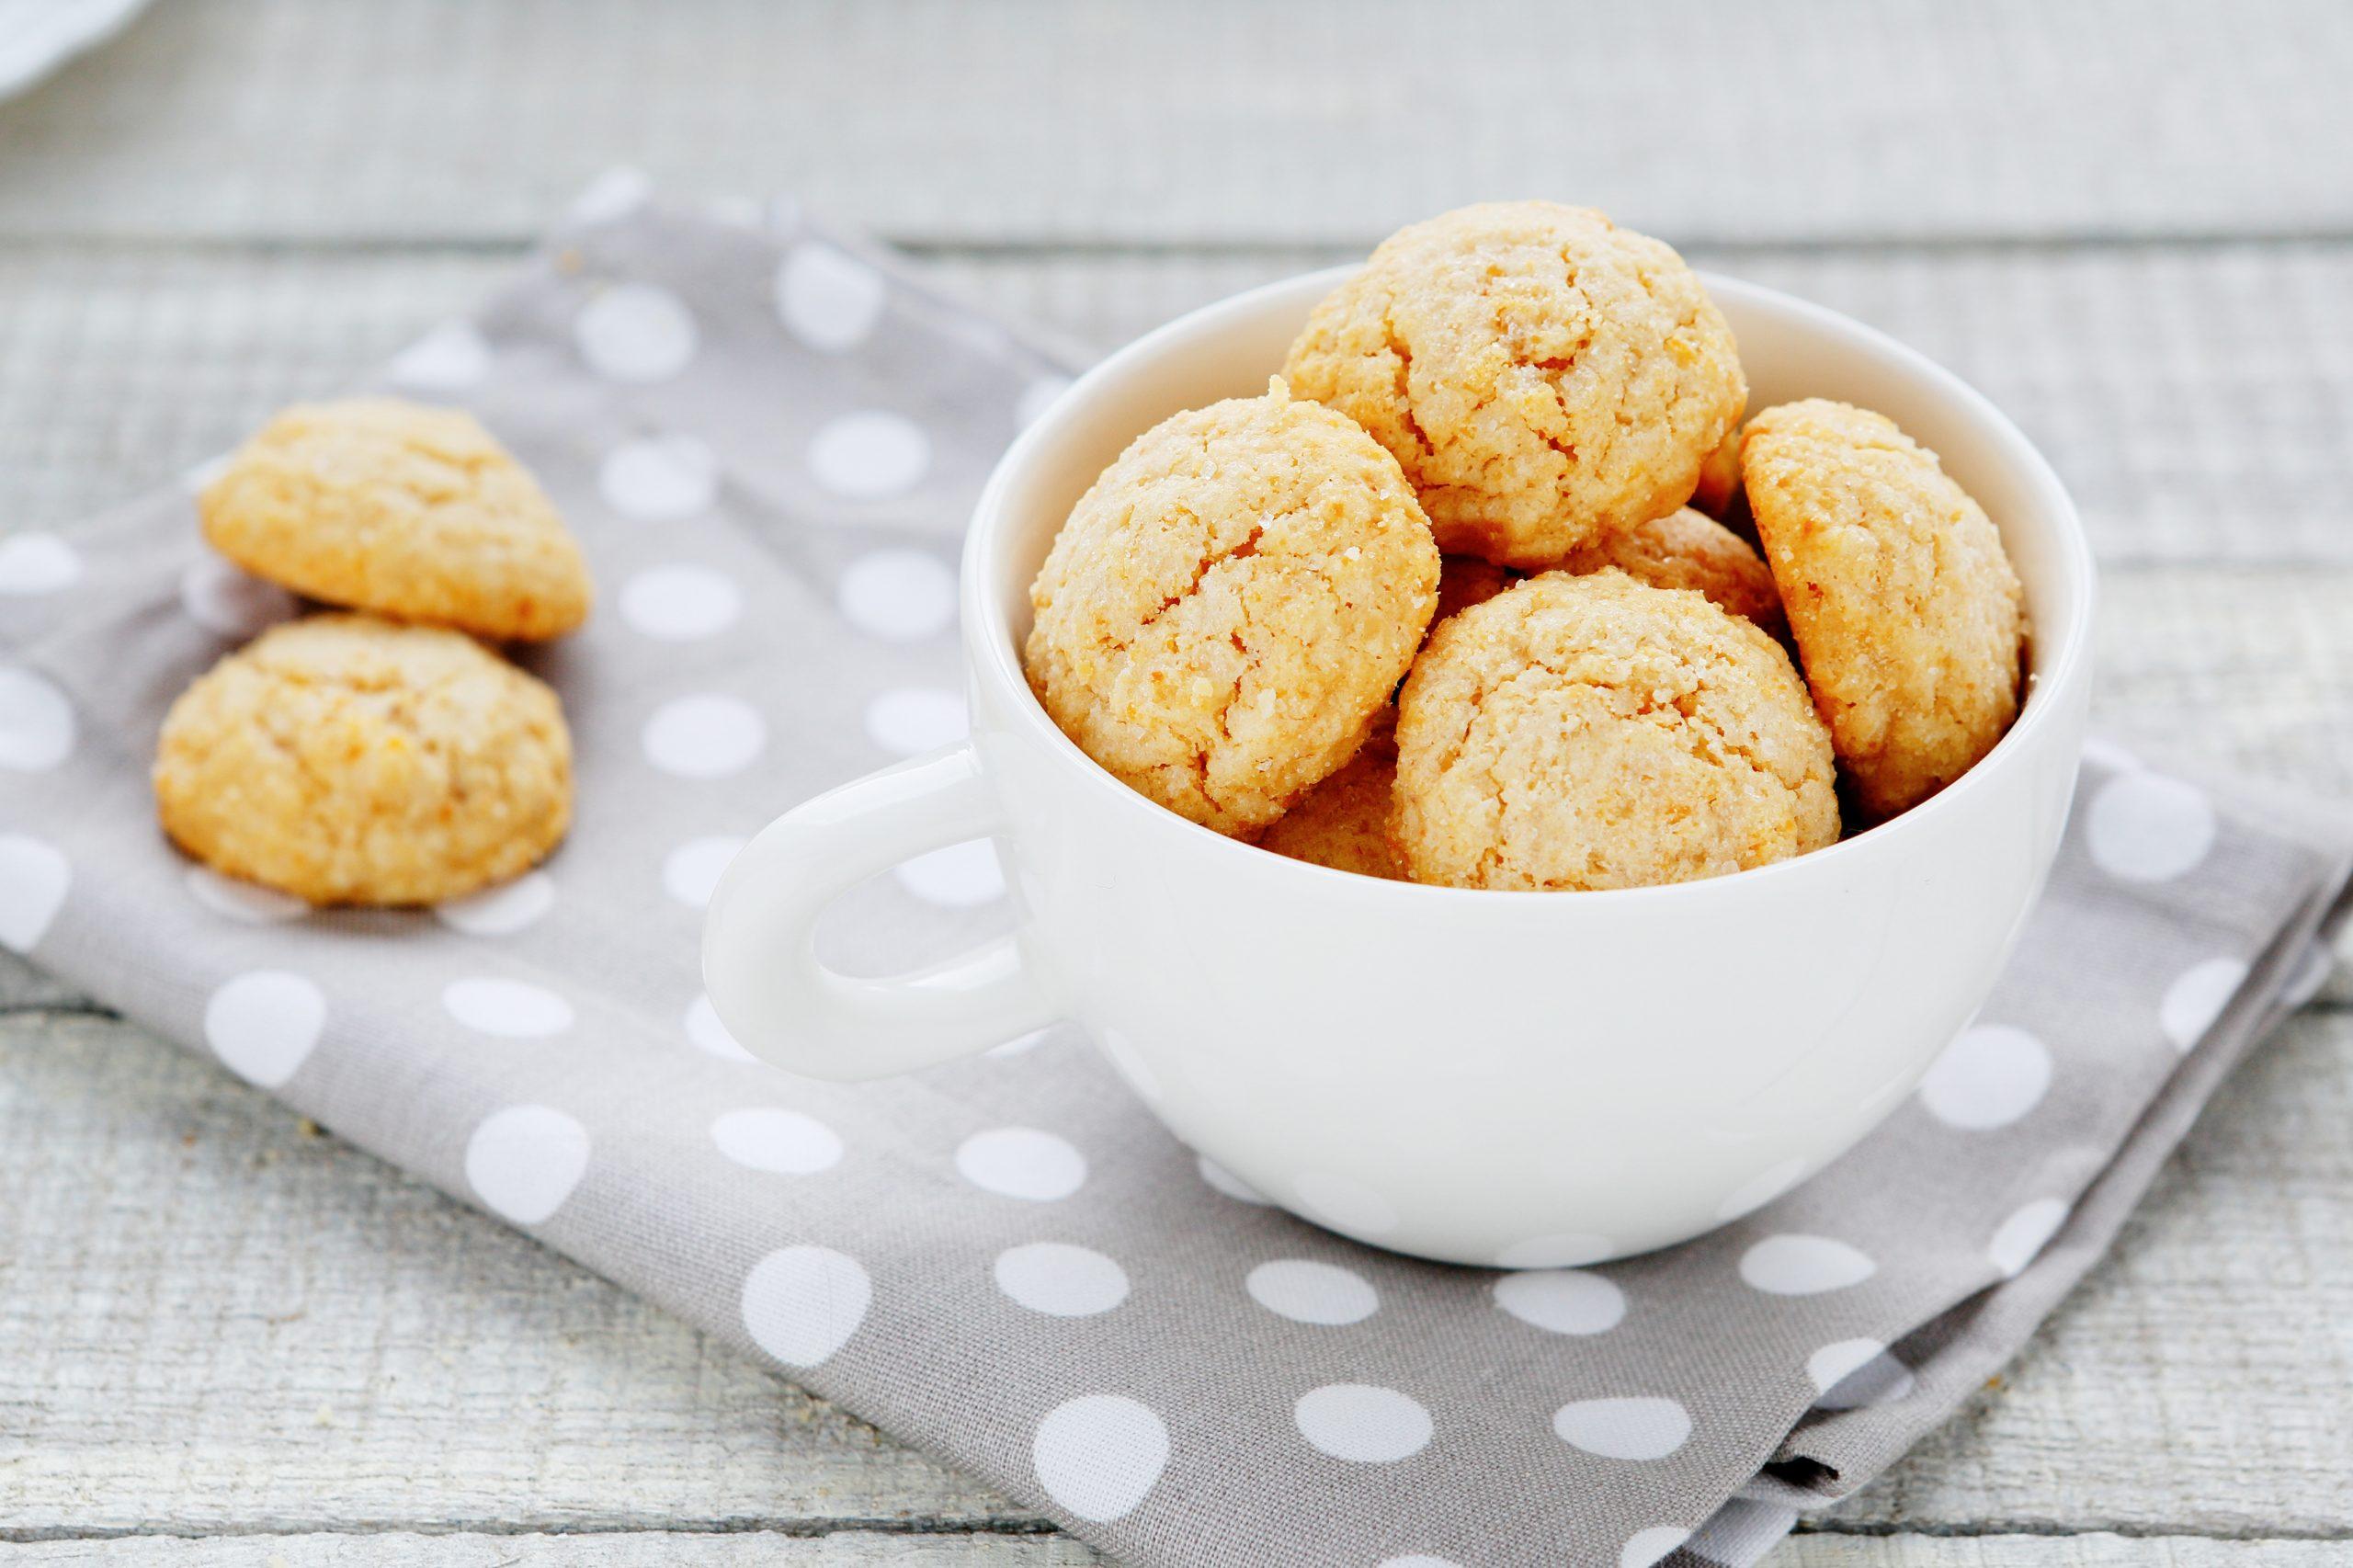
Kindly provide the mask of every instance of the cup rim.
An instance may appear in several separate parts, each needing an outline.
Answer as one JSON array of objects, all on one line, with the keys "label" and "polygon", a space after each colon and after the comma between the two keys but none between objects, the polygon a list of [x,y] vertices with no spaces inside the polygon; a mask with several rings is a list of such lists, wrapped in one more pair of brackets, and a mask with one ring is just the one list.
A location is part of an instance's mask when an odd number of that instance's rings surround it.
[{"label": "cup rim", "polygon": [[[1144,333],[1092,366],[1000,456],[974,507],[960,563],[960,621],[972,679],[996,688],[1012,721],[1119,811],[1133,812],[1139,832],[1176,830],[1197,836],[1204,853],[1236,856],[1236,872],[1319,879],[1327,889],[1341,878],[1363,897],[1425,902],[1524,900],[1553,890],[1455,888],[1371,877],[1279,856],[1193,822],[1131,788],[1088,756],[1047,714],[1020,667],[1009,620],[993,585],[1009,527],[1006,494],[1094,392],[1178,344],[1217,332],[1278,296],[1327,292],[1362,267],[1353,263],[1279,278],[1203,305]],[[1698,881],[1579,892],[1576,905],[1700,898],[1733,887],[1756,889],[1769,880],[1830,872],[1864,855],[1893,852],[1961,810],[1968,795],[1991,787],[1991,776],[2018,767],[2043,732],[2064,722],[2063,695],[2087,678],[2099,589],[2094,557],[2073,497],[2040,450],[1992,401],[1949,369],[1899,340],[1841,312],[1771,288],[1699,269],[1709,293],[1785,313],[1850,347],[1893,360],[1983,426],[2055,523],[2061,574],[2072,582],[2078,608],[2052,642],[2039,624],[2033,631],[2047,666],[2034,672],[2018,716],[1996,744],[1958,778],[1908,811],[1820,849],[1757,867]]]}]

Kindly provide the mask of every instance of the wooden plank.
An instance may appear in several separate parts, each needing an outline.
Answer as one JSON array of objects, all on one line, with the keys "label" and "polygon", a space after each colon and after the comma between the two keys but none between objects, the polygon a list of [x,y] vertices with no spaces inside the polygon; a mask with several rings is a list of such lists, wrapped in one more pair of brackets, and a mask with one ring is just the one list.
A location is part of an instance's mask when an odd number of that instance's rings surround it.
[{"label": "wooden plank", "polygon": [[393,0],[363,7],[278,0],[183,0],[0,114],[0,233],[513,239],[528,234],[599,168],[632,161],[686,189],[788,190],[894,236],[931,241],[1368,241],[1405,219],[1485,196],[1539,194],[1588,201],[1680,240],[2338,231],[2353,224],[2353,196],[2328,149],[2353,145],[2353,104],[2338,90],[2353,16],[2331,0],[1955,6],[1838,0],[1794,10],[1722,0],[1563,8],[1525,0],[1474,8],[1336,0],[1267,8],[1235,0],[1187,7],[1045,0],[1013,10],[937,0],[775,6],[754,0],[642,7],[615,0]]},{"label": "wooden plank", "polygon": [[[337,1144],[200,1060],[108,1019],[18,1016],[0,1030],[0,1211],[18,1220],[0,1270],[0,1517],[17,1537],[127,1531],[169,1520],[178,1533],[444,1530],[1034,1528],[1036,1520],[500,1226]],[[2343,1390],[2353,1385],[2353,1011],[2305,1015],[2228,1086],[2118,1248],[1992,1392],[1838,1513],[1834,1528],[1934,1534],[1984,1529],[2353,1536],[2353,1432],[2342,1420]]]},{"label": "wooden plank", "polygon": [[[1699,253],[1698,258],[1855,313],[1942,360],[1984,389],[2043,445],[2077,495],[2107,561],[2353,562],[2353,533],[2340,515],[2353,486],[2353,243],[2038,255],[1980,251]],[[284,401],[341,386],[439,318],[477,300],[512,269],[514,253],[233,253],[47,244],[0,252],[0,528],[66,520],[162,482],[227,446]],[[1309,251],[1282,256],[941,256],[926,264],[931,277],[990,308],[1107,347],[1192,306],[1340,254]]]},{"label": "wooden plank", "polygon": [[[669,1531],[604,1534],[436,1534],[393,1531],[361,1535],[309,1534],[256,1538],[87,1540],[0,1545],[0,1568],[72,1568],[102,1562],[111,1568],[253,1568],[256,1562],[318,1568],[378,1568],[426,1561],[450,1568],[750,1568],[891,1564],[892,1568],[1074,1568],[1104,1561],[1066,1538],[987,1535],[942,1536],[842,1532],[810,1538],[767,1532],[712,1533]],[[2339,1541],[2182,1537],[2130,1538],[2097,1534],[2064,1538],[2003,1535],[1963,1537],[1792,1537],[1768,1560],[1770,1568],[2338,1568],[2347,1548]]]}]

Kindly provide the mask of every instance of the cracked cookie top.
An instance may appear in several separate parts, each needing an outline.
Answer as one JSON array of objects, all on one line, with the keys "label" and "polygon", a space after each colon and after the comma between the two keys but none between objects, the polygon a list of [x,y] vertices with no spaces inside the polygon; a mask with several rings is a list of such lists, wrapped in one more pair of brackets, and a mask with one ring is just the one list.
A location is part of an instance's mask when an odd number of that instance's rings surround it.
[{"label": "cracked cookie top", "polygon": [[1750,423],[1742,448],[1745,489],[1814,697],[1859,802],[1875,817],[1892,816],[1923,801],[1967,770],[1999,740],[2018,715],[2026,629],[2023,588],[1986,514],[1930,453],[1880,414],[1815,398],[1769,408]]},{"label": "cracked cookie top", "polygon": [[1695,275],[1668,245],[1615,225],[1603,213],[1539,200],[1472,206],[1399,231],[1378,248],[1364,269],[1321,302],[1290,350],[1284,373],[1295,392],[1348,414],[1395,456],[1418,493],[1442,549],[1539,570],[1607,534],[1674,512],[1694,493],[1705,460],[1735,426],[1747,396],[1732,335]]},{"label": "cracked cookie top", "polygon": [[1394,836],[1415,881],[1463,887],[1529,890],[1605,890],[1699,880],[1760,866],[1829,845],[1839,834],[1830,739],[1787,654],[1768,635],[1694,591],[1651,587],[1612,569],[1584,576],[1547,572],[1441,624],[1415,663],[1400,697]]},{"label": "cracked cookie top", "polygon": [[1435,608],[1440,563],[1428,524],[1396,461],[1353,422],[1315,403],[1291,398],[1279,379],[1263,398],[1232,400],[1175,415],[1137,438],[1073,507],[1030,589],[1035,619],[1024,648],[1028,677],[1050,716],[1089,756],[1134,789],[1193,821],[1236,836],[1264,826],[1352,756],[1413,657]]},{"label": "cracked cookie top", "polygon": [[281,625],[217,664],[176,700],[164,723],[153,778],[163,826],[176,844],[218,869],[322,903],[403,904],[441,902],[517,874],[540,859],[564,835],[571,814],[571,743],[556,698],[549,687],[457,631],[394,624],[361,615],[325,614]]}]

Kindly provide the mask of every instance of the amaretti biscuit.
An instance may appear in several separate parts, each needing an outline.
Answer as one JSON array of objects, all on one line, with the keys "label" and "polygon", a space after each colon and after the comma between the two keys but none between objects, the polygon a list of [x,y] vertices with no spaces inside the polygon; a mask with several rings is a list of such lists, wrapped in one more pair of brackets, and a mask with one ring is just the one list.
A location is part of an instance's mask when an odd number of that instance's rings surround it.
[{"label": "amaretti biscuit", "polygon": [[1072,510],[1031,586],[1034,620],[1024,649],[1029,679],[1050,716],[1096,762],[1153,800],[1220,832],[1243,835],[1269,823],[1354,755],[1413,657],[1435,608],[1440,561],[1427,521],[1396,461],[1354,422],[1315,403],[1290,397],[1279,379],[1267,395],[1177,414],[1144,434],[1105,471]]},{"label": "amaretti biscuit", "polygon": [[294,406],[280,414],[239,449],[199,497],[203,530],[215,549],[250,572],[318,600],[402,619],[448,625],[496,640],[542,640],[572,631],[585,619],[593,597],[589,576],[576,543],[540,484],[471,414],[395,400],[369,398]]},{"label": "amaretti biscuit", "polygon": [[1288,858],[1386,880],[1407,880],[1407,873],[1391,834],[1395,774],[1394,710],[1383,710],[1364,744],[1346,765],[1315,786],[1259,837],[1258,846]]},{"label": "amaretti biscuit", "polygon": [[2001,738],[2018,713],[2026,622],[2022,586],[1986,514],[1928,452],[1881,415],[1827,400],[1807,400],[1766,410],[1750,423],[1743,442],[1744,486],[1813,694],[1859,801],[1873,817],[1906,811],[1958,778]]},{"label": "amaretti biscuit", "polygon": [[153,779],[163,826],[175,843],[217,869],[320,903],[409,904],[441,902],[512,877],[540,860],[565,835],[572,810],[571,738],[551,689],[458,631],[329,613],[281,625],[219,662],[175,701],[163,726]]},{"label": "amaretti biscuit", "polygon": [[1600,538],[1674,511],[1694,493],[1703,461],[1734,426],[1747,396],[1732,334],[1695,275],[1665,244],[1619,227],[1599,212],[1540,200],[1469,207],[1399,231],[1374,251],[1366,267],[1317,305],[1289,355],[1284,373],[1296,394],[1332,405],[1359,423],[1395,456],[1418,493],[1442,549],[1537,570]]},{"label": "amaretti biscuit", "polygon": [[1787,629],[1773,574],[1756,551],[1724,527],[1688,506],[1669,515],[1611,534],[1563,560],[1561,569],[1581,574],[1613,566],[1654,587],[1692,589],[1779,638]]},{"label": "amaretti biscuit", "polygon": [[1400,694],[1394,834],[1414,880],[1470,889],[1611,890],[1690,881],[1751,869],[1830,845],[1839,834],[1830,740],[1784,650],[1763,631],[1692,591],[1654,588],[1611,569],[1583,576],[1547,572],[1438,626]]}]

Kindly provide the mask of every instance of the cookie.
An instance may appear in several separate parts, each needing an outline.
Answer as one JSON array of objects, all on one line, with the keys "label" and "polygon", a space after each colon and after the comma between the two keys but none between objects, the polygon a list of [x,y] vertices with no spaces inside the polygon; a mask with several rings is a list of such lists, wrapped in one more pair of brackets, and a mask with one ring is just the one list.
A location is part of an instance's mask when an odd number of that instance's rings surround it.
[{"label": "cookie", "polygon": [[516,875],[541,859],[563,836],[571,816],[571,739],[553,691],[458,631],[328,613],[281,625],[217,664],[176,700],[164,724],[153,778],[163,826],[176,844],[215,869],[319,903],[408,904],[440,902]]},{"label": "cookie", "polygon": [[1369,739],[1347,764],[1314,787],[1258,838],[1259,846],[1273,853],[1330,868],[1388,880],[1406,880],[1407,874],[1389,832],[1396,775],[1392,708],[1378,716]]},{"label": "cookie", "polygon": [[1417,660],[1400,697],[1394,835],[1414,880],[1467,888],[1593,891],[1690,881],[1747,869],[1827,846],[1838,837],[1838,816],[1830,740],[1785,652],[1768,635],[1693,591],[1654,588],[1612,569],[1587,575],[1545,573],[1440,625]]},{"label": "cookie", "polygon": [[1470,207],[1397,232],[1375,251],[1366,267],[1318,304],[1290,351],[1284,373],[1296,394],[1329,404],[1358,421],[1395,456],[1418,492],[1441,549],[1539,570],[1604,536],[1674,511],[1692,494],[1704,460],[1733,427],[1745,403],[1745,387],[1731,332],[1695,276],[1668,245],[1615,225],[1600,212],[1535,200]]},{"label": "cookie", "polygon": [[1433,624],[1503,593],[1516,579],[1515,574],[1475,556],[1453,555],[1442,557],[1438,603],[1433,619]]},{"label": "cookie", "polygon": [[1066,519],[1030,589],[1035,619],[1024,650],[1029,679],[1049,714],[1098,764],[1153,800],[1220,832],[1241,835],[1268,823],[1353,756],[1412,658],[1435,608],[1440,562],[1427,521],[1395,461],[1355,424],[1320,404],[1290,397],[1279,379],[1264,398],[1233,400],[1173,416],[1140,437],[1097,478]]},{"label": "cookie", "polygon": [[577,628],[588,612],[593,591],[580,551],[556,510],[532,476],[470,414],[386,399],[358,399],[290,407],[245,444],[199,497],[204,534],[217,550],[250,572],[319,600],[403,619],[453,626],[492,639],[543,640]]},{"label": "cookie", "polygon": [[1756,551],[1724,527],[1692,508],[1686,508],[1614,534],[1569,556],[1560,566],[1579,575],[1612,566],[1652,586],[1699,591],[1729,612],[1747,619],[1779,639],[1787,629],[1773,574]]},{"label": "cookie", "polygon": [[1743,446],[1744,485],[1812,689],[1859,801],[1872,817],[1890,817],[1935,794],[1992,748],[2017,717],[2027,627],[2022,589],[1992,521],[1930,453],[1879,415],[1832,401],[1810,400],[1768,409],[1750,423]]}]

